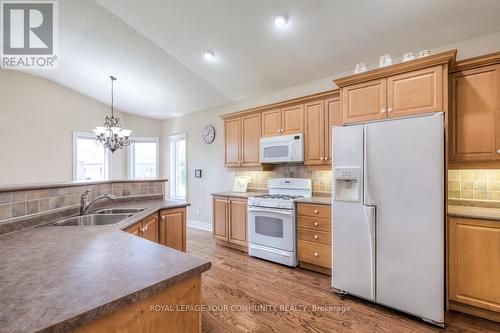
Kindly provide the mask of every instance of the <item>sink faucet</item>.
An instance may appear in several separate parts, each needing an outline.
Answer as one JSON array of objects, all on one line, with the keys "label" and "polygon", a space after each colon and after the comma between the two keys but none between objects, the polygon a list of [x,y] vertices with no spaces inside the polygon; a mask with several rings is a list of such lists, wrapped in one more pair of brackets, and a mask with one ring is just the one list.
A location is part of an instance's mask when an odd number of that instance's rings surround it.
[{"label": "sink faucet", "polygon": [[80,211],[80,215],[84,215],[88,214],[89,209],[99,200],[106,198],[111,199],[111,200],[116,199],[116,196],[111,194],[104,194],[97,197],[93,200],[89,202],[88,201],[88,196],[90,192],[89,189],[82,194],[81,198]]}]

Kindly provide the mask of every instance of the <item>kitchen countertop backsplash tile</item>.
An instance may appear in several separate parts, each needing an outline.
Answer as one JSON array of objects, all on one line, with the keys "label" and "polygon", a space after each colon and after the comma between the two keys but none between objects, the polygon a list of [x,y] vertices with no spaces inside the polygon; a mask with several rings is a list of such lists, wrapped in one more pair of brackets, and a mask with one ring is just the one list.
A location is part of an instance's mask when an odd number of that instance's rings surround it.
[{"label": "kitchen countertop backsplash tile", "polygon": [[469,169],[465,170],[448,170],[448,199],[454,199],[478,201],[489,201],[500,202],[500,169],[492,170],[484,170],[478,169],[474,170]]},{"label": "kitchen countertop backsplash tile", "polygon": [[15,219],[33,216],[47,214],[55,211],[74,207],[80,204],[81,195],[87,190],[90,190],[89,199],[92,200],[98,196],[104,194],[113,194],[119,198],[143,198],[155,195],[164,195],[165,185],[165,181],[138,181],[136,182],[120,182],[99,184],[59,187],[44,189],[34,189],[4,192],[0,192],[0,224]]},{"label": "kitchen countertop backsplash tile", "polygon": [[250,178],[250,182],[248,185],[248,190],[259,191],[267,191],[267,187],[269,179],[276,178],[304,178],[311,179],[312,183],[312,191],[319,194],[323,193],[327,194],[331,193],[332,187],[332,175],[331,171],[309,171],[305,165],[278,165],[273,168],[273,171],[241,171],[236,173],[237,176],[245,176]]}]

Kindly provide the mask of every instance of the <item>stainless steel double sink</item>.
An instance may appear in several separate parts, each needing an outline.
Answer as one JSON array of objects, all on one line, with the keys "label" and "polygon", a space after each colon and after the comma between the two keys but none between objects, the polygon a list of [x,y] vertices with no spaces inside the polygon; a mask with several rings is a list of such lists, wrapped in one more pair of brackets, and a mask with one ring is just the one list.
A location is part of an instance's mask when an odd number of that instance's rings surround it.
[{"label": "stainless steel double sink", "polygon": [[99,210],[87,215],[83,215],[71,217],[56,222],[49,225],[50,226],[91,226],[110,225],[118,223],[144,210],[144,208],[108,208]]}]

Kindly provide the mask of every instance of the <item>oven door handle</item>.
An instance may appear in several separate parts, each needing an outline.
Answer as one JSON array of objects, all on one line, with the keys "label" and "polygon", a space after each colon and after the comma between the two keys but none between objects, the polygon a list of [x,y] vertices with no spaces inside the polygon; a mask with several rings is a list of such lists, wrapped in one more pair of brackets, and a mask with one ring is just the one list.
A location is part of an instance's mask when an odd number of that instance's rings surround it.
[{"label": "oven door handle", "polygon": [[249,207],[248,210],[250,212],[265,212],[277,214],[282,215],[290,216],[294,216],[295,215],[293,210],[272,209],[267,208],[255,207]]}]

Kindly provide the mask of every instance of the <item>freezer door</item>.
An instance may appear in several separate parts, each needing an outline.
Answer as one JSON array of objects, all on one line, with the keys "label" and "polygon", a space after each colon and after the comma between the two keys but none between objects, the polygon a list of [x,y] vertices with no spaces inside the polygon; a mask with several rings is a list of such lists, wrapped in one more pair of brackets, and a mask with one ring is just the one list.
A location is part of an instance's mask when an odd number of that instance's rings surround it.
[{"label": "freezer door", "polygon": [[[332,287],[371,300],[375,300],[375,276],[374,272],[375,260],[375,207],[364,207],[362,200],[351,202],[334,200],[332,210],[333,253],[332,258]],[[363,148],[364,126],[349,126],[347,127],[334,127],[333,132],[333,169],[338,168],[359,168],[359,174],[363,175]],[[333,178],[334,188],[333,198],[336,198],[336,181],[334,172]],[[363,180],[360,176],[360,188],[363,189]]]},{"label": "freezer door", "polygon": [[377,302],[390,306],[421,317],[443,323],[444,275],[444,134],[442,113],[429,116],[375,123],[366,125],[367,142],[365,147],[367,160],[365,173],[369,181],[370,199],[377,204],[377,216],[376,263],[377,267],[376,284]]}]

